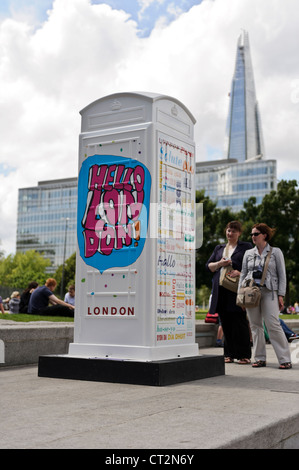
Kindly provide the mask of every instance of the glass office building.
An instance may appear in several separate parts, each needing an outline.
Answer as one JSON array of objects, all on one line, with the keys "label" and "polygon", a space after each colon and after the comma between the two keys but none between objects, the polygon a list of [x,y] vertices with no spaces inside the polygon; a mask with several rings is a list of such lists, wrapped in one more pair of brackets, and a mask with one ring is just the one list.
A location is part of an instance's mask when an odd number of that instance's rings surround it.
[{"label": "glass office building", "polygon": [[48,272],[54,272],[59,265],[76,251],[76,231],[77,209],[77,178],[69,178],[65,179],[39,182],[38,186],[19,189],[18,200],[17,235],[16,247],[17,251],[24,252],[28,250],[35,250],[41,253],[45,258],[49,258],[52,265]]},{"label": "glass office building", "polygon": [[246,201],[252,196],[256,197],[256,203],[260,204],[264,196],[272,190],[277,190],[277,169],[275,160],[264,159],[264,149],[260,117],[256,97],[254,80],[250,54],[248,33],[243,31],[238,40],[235,70],[233,75],[227,124],[227,157],[221,160],[201,162],[196,162],[196,190],[204,189],[206,195],[216,202],[219,209],[230,208],[235,212],[242,210]]},{"label": "glass office building", "polygon": [[235,70],[232,81],[230,96],[230,101],[227,125],[227,136],[228,144],[227,157],[235,159],[242,162],[260,155],[264,154],[262,131],[258,103],[256,99],[255,85],[251,60],[248,33],[244,30],[238,40],[237,48]]},{"label": "glass office building", "polygon": [[256,199],[256,203],[260,204],[264,196],[272,190],[277,190],[276,164],[276,160],[254,160],[244,163],[225,159],[223,160],[208,162],[196,162],[196,190],[204,189],[207,196],[217,203],[217,207],[221,209],[229,207],[232,211],[237,212],[243,209],[243,204],[253,195]]}]

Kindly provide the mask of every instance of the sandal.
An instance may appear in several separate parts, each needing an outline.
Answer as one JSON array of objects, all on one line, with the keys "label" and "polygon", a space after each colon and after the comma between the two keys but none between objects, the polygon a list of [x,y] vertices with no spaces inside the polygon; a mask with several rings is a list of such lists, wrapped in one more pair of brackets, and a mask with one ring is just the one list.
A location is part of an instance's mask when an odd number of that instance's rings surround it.
[{"label": "sandal", "polygon": [[239,360],[238,363],[239,364],[250,364],[251,362],[251,360],[247,358],[243,358]]},{"label": "sandal", "polygon": [[286,369],[290,369],[292,368],[292,364],[289,362],[285,362],[287,363],[283,363],[279,365],[279,369],[283,369],[282,370]]},{"label": "sandal", "polygon": [[225,357],[225,363],[233,363],[234,361],[234,359],[230,357]]},{"label": "sandal", "polygon": [[256,361],[256,362],[252,364],[252,367],[258,368],[262,367],[266,367],[266,361],[260,360]]}]

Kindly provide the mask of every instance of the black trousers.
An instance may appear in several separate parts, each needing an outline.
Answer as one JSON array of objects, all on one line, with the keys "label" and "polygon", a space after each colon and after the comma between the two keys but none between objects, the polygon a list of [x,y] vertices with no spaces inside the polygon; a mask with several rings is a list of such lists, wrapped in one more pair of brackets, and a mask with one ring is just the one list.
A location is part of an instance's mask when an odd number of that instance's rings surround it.
[{"label": "black trousers", "polygon": [[219,315],[223,330],[224,336],[224,356],[236,359],[251,358],[251,350],[249,326],[246,314],[240,307],[236,306],[236,294],[220,286],[219,285],[219,290],[217,306],[217,311]]},{"label": "black trousers", "polygon": [[40,309],[39,313],[40,315],[57,316],[62,316],[73,317],[74,315],[74,310],[62,305],[55,305],[51,306],[48,306],[42,309]]}]

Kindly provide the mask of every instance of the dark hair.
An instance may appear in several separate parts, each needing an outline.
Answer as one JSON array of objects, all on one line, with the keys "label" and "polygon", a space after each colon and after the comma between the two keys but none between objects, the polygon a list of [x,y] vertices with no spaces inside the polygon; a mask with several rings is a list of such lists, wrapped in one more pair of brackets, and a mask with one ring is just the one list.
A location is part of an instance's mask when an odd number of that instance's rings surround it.
[{"label": "dark hair", "polygon": [[240,222],[238,221],[232,221],[230,222],[226,225],[225,231],[225,233],[228,228],[229,228],[233,229],[241,233],[242,231],[242,226]]},{"label": "dark hair", "polygon": [[34,288],[34,289],[38,287],[38,283],[34,281],[32,281],[27,287],[24,292],[25,293],[29,292],[30,290]]},{"label": "dark hair", "polygon": [[276,229],[274,228],[270,228],[267,224],[263,223],[257,223],[251,228],[255,228],[260,232],[267,235],[265,239],[267,241],[269,241],[274,235],[276,231]]}]

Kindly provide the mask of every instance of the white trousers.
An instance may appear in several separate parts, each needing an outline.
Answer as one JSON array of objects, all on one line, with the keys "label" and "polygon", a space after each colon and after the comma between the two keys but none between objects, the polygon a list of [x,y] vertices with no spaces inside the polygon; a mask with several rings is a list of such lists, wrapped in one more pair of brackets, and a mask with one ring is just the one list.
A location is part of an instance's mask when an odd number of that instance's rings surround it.
[{"label": "white trousers", "polygon": [[264,320],[269,336],[271,343],[273,347],[279,363],[291,362],[290,353],[288,342],[279,321],[279,308],[277,291],[273,292],[264,287],[260,290],[262,292],[260,305],[258,307],[247,309],[248,316],[252,333],[253,347],[253,355],[256,361],[260,360],[265,361],[266,359],[266,344],[263,325],[263,320]]}]

